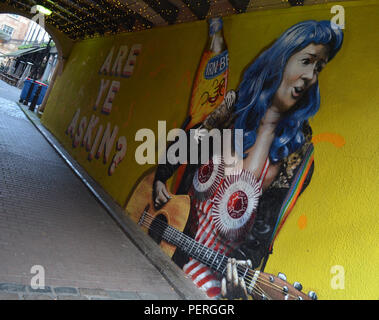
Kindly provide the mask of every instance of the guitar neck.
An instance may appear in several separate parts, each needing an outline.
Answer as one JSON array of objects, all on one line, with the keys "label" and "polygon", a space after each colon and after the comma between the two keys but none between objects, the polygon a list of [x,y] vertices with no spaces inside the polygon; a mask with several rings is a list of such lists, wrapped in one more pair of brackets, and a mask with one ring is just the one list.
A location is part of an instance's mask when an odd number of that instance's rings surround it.
[{"label": "guitar neck", "polygon": [[[186,254],[204,264],[213,270],[223,275],[226,273],[226,269],[227,263],[229,258],[225,255],[209,248],[200,243],[181,232],[170,226],[168,224],[163,234],[163,239],[172,244],[186,253]],[[242,268],[244,270],[238,269],[239,276],[245,277],[250,268]]]},{"label": "guitar neck", "polygon": [[[207,247],[186,235],[173,227],[162,221],[155,225],[151,223],[154,219],[147,211],[144,211],[140,218],[138,224],[142,225],[159,234],[162,240],[172,244],[184,252],[189,256],[204,264],[213,270],[219,273],[223,276],[227,272],[228,257],[225,255]],[[238,277],[242,277],[245,281],[247,292],[256,298],[261,299],[266,299],[266,298],[282,300],[311,299],[318,299],[314,293],[309,297],[302,293],[300,289],[287,283],[285,279],[261,272],[241,265],[237,267]]]}]

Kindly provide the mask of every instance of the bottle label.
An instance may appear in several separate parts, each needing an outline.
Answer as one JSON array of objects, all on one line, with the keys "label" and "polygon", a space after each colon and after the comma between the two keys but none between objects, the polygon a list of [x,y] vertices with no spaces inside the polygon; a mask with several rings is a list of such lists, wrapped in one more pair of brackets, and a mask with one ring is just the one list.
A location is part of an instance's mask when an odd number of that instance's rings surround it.
[{"label": "bottle label", "polygon": [[212,79],[225,72],[228,68],[228,52],[226,49],[225,51],[218,55],[210,59],[207,64],[204,71],[204,78],[208,80]]}]

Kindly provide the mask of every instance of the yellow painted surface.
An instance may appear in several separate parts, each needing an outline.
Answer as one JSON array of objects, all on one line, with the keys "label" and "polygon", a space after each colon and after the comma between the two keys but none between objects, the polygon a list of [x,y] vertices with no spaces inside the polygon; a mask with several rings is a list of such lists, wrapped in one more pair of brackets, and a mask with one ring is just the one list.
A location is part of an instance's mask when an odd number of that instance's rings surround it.
[{"label": "yellow painted surface", "polygon": [[[379,299],[379,278],[377,271],[379,266],[378,229],[379,199],[378,189],[379,115],[378,101],[379,63],[377,56],[379,48],[378,36],[379,6],[370,6],[360,7],[345,5],[345,39],[341,50],[333,60],[320,75],[321,109],[311,122],[314,136],[315,150],[315,171],[310,185],[299,200],[280,233],[274,246],[274,252],[268,262],[266,270],[275,273],[281,271],[286,273],[289,281],[298,281],[302,283],[305,291],[312,289],[316,291],[320,299]],[[333,266],[342,266],[345,274],[344,289],[332,289],[333,277],[342,275],[333,271]],[[299,227],[300,217],[306,217],[307,222],[304,228]]]},{"label": "yellow painted surface", "polygon": [[[376,1],[339,2],[345,9],[345,39],[341,50],[320,75],[321,109],[311,122],[315,146],[315,171],[310,185],[301,196],[281,231],[274,246],[274,252],[267,263],[266,271],[271,273],[284,272],[290,282],[298,281],[302,283],[305,291],[312,290],[316,291],[320,299],[379,299],[379,260],[377,216],[379,212],[378,186],[379,118],[379,66],[378,51],[379,6]],[[207,38],[207,22],[192,23],[106,38],[83,41],[75,46],[67,63],[65,71],[55,84],[42,119],[43,123],[93,178],[97,180],[120,205],[124,205],[135,183],[151,165],[137,165],[134,157],[135,151],[141,142],[133,140],[138,129],[148,128],[157,133],[157,120],[167,120],[167,130],[181,125],[187,113],[193,78]],[[330,9],[333,4],[255,12],[224,18],[224,33],[229,52],[230,63],[228,89],[237,89],[242,73],[258,54],[286,29],[297,22],[310,19],[331,19]],[[80,112],[79,120],[85,115],[88,119],[93,115],[99,116],[99,124],[119,127],[118,137],[124,135],[127,139],[126,155],[111,177],[107,173],[110,162],[105,163],[100,159],[87,160],[88,153],[83,146],[72,148],[72,140],[65,132],[78,108]],[[121,45],[131,46],[137,43],[142,44],[142,50],[137,60],[133,74],[129,79],[98,75],[98,71],[112,47],[117,51]],[[101,114],[100,107],[93,111],[101,79],[120,80],[121,87],[114,100],[112,111],[109,115]],[[344,289],[333,288],[336,277],[341,275],[344,270]],[[111,159],[117,150],[113,147]]]}]

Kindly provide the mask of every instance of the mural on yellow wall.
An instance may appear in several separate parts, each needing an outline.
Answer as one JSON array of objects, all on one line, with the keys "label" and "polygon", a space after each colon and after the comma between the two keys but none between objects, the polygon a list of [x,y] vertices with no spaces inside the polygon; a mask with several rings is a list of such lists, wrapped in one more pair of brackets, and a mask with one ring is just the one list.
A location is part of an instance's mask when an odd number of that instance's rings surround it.
[{"label": "mural on yellow wall", "polygon": [[[190,24],[82,42],[75,46],[64,72],[51,93],[42,121],[87,171],[161,246],[195,283],[211,297],[246,297],[246,291],[256,298],[295,299],[302,295],[299,284],[289,285],[296,280],[303,284],[305,292],[316,291],[319,298],[359,298],[362,293],[361,283],[367,283],[363,297],[377,298],[379,293],[369,280],[369,270],[374,271],[379,259],[368,244],[375,242],[374,186],[375,166],[366,159],[376,159],[372,144],[365,143],[363,136],[375,140],[375,109],[377,75],[369,70],[364,76],[373,78],[368,82],[363,81],[362,68],[368,71],[377,60],[373,52],[378,49],[372,32],[377,24],[378,7],[369,0],[362,3],[340,3],[346,18],[335,21],[336,12],[328,5],[258,12]],[[225,148],[240,155],[238,163],[243,170],[232,175],[224,174],[229,168],[223,153],[208,156],[205,163],[191,164],[191,151],[182,158],[184,140],[190,144],[189,151],[196,149],[200,158],[205,137],[212,129],[232,133],[234,145]],[[168,159],[187,159],[178,164],[172,163]],[[330,20],[345,24],[343,31]],[[367,113],[358,112],[357,105],[364,106]],[[238,130],[243,130],[243,140],[238,140]],[[235,291],[231,285],[234,279],[239,283]],[[237,256],[237,261],[228,261],[227,256]],[[282,274],[274,277],[279,272],[287,273],[288,282]],[[370,254],[370,263],[363,263]],[[359,125],[364,117],[366,125]],[[243,282],[236,275],[245,277]]]},{"label": "mural on yellow wall", "polygon": [[[125,209],[136,222],[144,226],[163,248],[194,282],[200,288],[210,297],[247,298],[250,293],[255,299],[270,298],[296,299],[305,297],[295,288],[284,295],[275,293],[274,287],[281,284],[270,274],[271,279],[266,284],[263,274],[259,276],[255,270],[263,271],[275,238],[295,203],[297,198],[309,183],[313,172],[313,157],[312,132],[307,120],[318,112],[320,101],[318,78],[319,73],[341,48],[343,37],[342,29],[329,21],[318,21],[310,20],[297,23],[286,31],[247,68],[237,91],[230,90],[218,108],[207,110],[201,100],[203,94],[198,88],[200,83],[209,77],[213,81],[211,73],[218,74],[227,67],[227,54],[220,49],[224,46],[222,35],[215,39],[215,31],[222,28],[222,19],[210,19],[210,43],[220,42],[218,56],[210,58],[203,54],[192,94],[188,128],[203,127],[209,130],[229,128],[242,131],[243,138],[240,146],[243,156],[239,159],[241,170],[227,173],[224,154],[211,154],[207,162],[196,161],[188,154],[185,160],[187,165],[176,194],[188,194],[189,198],[177,198],[167,190],[166,183],[182,163],[160,164],[155,172],[144,178],[133,194]],[[194,144],[190,144],[189,153],[194,152]],[[254,285],[253,278],[262,283]],[[238,148],[237,143],[234,147],[236,153]]]},{"label": "mural on yellow wall", "polygon": [[[72,140],[72,146],[75,148],[80,146],[85,148],[88,153],[87,159],[90,161],[96,157],[98,159],[102,157],[103,163],[108,165],[108,174],[112,175],[117,167],[126,155],[127,141],[125,136],[119,136],[116,141],[119,129],[117,124],[113,126],[109,121],[104,130],[103,125],[99,123],[99,116],[95,113],[92,114],[89,120],[80,114],[80,108],[78,108],[65,133],[70,136]],[[128,47],[124,45],[120,47],[115,58],[114,57],[115,47],[112,47],[99,71],[100,75],[109,75],[115,77],[124,77],[128,78],[132,76],[137,57],[141,50],[141,44],[134,44],[131,48],[127,60]],[[105,79],[101,78],[99,89],[93,109],[107,115],[111,113],[114,99],[121,86],[120,81]],[[114,144],[116,144],[116,149],[111,156]],[[100,102],[103,103],[100,110]]]}]

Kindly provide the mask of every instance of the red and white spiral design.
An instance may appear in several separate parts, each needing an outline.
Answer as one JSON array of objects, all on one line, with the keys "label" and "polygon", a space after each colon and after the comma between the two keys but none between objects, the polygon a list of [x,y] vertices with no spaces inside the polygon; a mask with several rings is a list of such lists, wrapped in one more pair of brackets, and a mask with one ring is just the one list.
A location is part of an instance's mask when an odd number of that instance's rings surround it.
[{"label": "red and white spiral design", "polygon": [[201,201],[211,198],[214,194],[219,186],[221,181],[224,176],[225,169],[225,165],[222,157],[218,156],[212,156],[214,157],[205,164],[201,165],[199,169],[196,172],[193,179],[193,186],[194,194],[197,199]]},{"label": "red and white spiral design", "polygon": [[261,185],[250,171],[242,170],[237,173],[227,176],[222,183],[214,199],[214,203],[212,209],[212,216],[214,225],[224,237],[228,239],[235,240],[240,239],[248,230],[254,221],[255,213],[261,193]]}]

